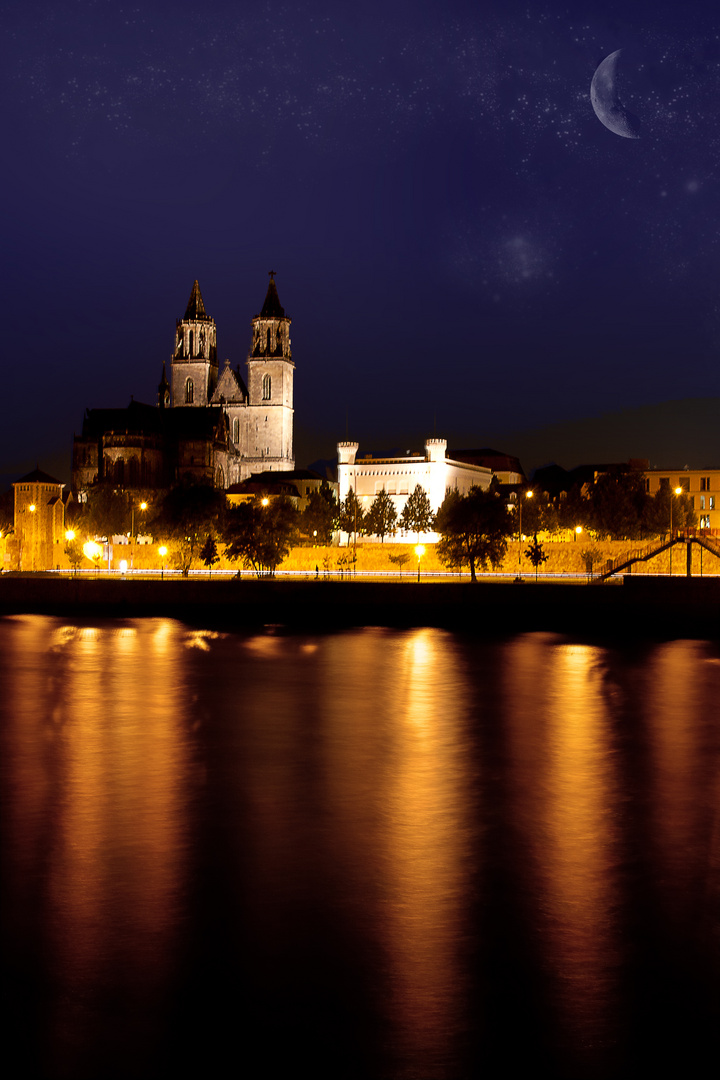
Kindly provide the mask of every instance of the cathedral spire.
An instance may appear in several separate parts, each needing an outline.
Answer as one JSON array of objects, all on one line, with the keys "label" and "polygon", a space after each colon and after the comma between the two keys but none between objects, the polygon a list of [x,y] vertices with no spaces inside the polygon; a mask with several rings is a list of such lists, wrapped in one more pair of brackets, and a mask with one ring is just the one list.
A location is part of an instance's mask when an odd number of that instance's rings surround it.
[{"label": "cathedral spire", "polygon": [[280,303],[276,285],[274,279],[276,272],[272,270],[269,272],[270,280],[267,293],[260,316],[264,318],[285,318],[285,313],[284,309]]},{"label": "cathedral spire", "polygon": [[167,378],[165,361],[163,362],[162,375],[161,380],[158,386],[158,404],[160,408],[164,408],[170,405],[171,397],[171,388]]},{"label": "cathedral spire", "polygon": [[203,300],[200,289],[198,280],[195,280],[188,303],[184,318],[187,320],[192,319],[207,318]]}]

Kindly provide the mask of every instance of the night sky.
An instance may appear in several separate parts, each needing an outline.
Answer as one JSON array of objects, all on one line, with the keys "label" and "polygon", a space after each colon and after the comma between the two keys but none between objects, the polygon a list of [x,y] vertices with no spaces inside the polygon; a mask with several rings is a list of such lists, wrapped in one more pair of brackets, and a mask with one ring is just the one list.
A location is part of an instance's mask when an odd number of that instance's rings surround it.
[{"label": "night sky", "polygon": [[[338,3],[98,2],[27,3],[2,4],[4,393],[0,473],[13,479],[36,464],[69,480],[72,439],[87,408],[156,401],[158,381],[195,278],[218,325],[218,358],[245,365],[252,316],[261,309],[271,268],[292,327],[298,465],[329,456],[346,432],[366,449],[417,446],[433,432],[456,446],[496,446],[533,465],[648,456],[657,464],[718,465],[720,455],[720,8],[715,0],[650,0],[516,4],[509,0]],[[609,104],[629,117],[628,138],[610,131],[594,113],[589,88],[598,64],[619,49]]]}]

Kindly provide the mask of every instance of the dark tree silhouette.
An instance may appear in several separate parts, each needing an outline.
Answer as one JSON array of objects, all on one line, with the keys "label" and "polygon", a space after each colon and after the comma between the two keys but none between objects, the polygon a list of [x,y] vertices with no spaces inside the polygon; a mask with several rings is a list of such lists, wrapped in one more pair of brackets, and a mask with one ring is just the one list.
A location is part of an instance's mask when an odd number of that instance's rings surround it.
[{"label": "dark tree silhouette", "polygon": [[507,510],[505,502],[498,494],[495,483],[486,491],[474,486],[465,497],[450,491],[436,515],[436,530],[442,534],[438,546],[438,553],[442,561],[451,566],[469,565],[472,581],[476,581],[476,566],[499,565],[506,553],[508,537],[513,530],[513,521]]},{"label": "dark tree silhouette", "polygon": [[399,527],[407,531],[415,531],[418,535],[418,542],[420,533],[429,531],[434,528],[435,518],[429,498],[423,487],[418,484],[408,498],[399,519]]},{"label": "dark tree silhouette", "polygon": [[367,533],[380,537],[384,544],[384,536],[390,534],[395,531],[395,524],[397,520],[397,511],[390,497],[383,487],[373,501],[364,519],[364,525]]},{"label": "dark tree silhouette", "polygon": [[543,551],[543,545],[538,540],[537,535],[535,535],[529,546],[524,553],[525,557],[528,558],[535,569],[536,582],[538,578],[538,571],[543,562],[547,561],[548,557]]},{"label": "dark tree silhouette", "polygon": [[277,567],[287,555],[298,531],[299,513],[286,496],[269,499],[267,506],[258,498],[243,503],[229,511],[225,517],[224,536],[227,544],[226,556],[232,560],[242,560],[245,567],[253,569],[258,577],[274,575]]}]

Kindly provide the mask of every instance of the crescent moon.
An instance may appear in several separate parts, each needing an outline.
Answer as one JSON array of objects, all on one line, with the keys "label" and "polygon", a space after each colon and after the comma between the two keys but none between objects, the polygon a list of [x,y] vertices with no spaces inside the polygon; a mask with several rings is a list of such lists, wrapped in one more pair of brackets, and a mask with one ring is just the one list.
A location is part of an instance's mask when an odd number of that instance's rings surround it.
[{"label": "crescent moon", "polygon": [[597,68],[591,81],[590,94],[591,103],[597,118],[612,132],[625,138],[640,139],[640,121],[623,106],[619,99],[616,86],[616,75],[618,59],[622,50],[616,50],[604,59]]}]

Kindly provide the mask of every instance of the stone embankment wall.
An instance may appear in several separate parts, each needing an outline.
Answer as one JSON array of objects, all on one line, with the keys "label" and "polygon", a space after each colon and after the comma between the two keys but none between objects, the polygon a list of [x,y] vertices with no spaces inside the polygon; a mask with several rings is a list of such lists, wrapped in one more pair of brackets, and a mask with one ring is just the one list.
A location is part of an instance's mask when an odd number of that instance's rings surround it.
[{"label": "stone embankment wall", "polygon": [[[294,547],[280,570],[314,573],[317,566],[319,575],[337,576],[352,565],[360,572],[383,575],[416,575],[418,563],[414,545],[359,543],[355,549],[356,563],[352,563],[354,552],[352,544],[348,547]],[[539,570],[539,577],[561,573],[583,574],[587,572],[584,555],[592,555],[594,573],[603,572],[611,561],[622,562],[635,552],[648,549],[653,543],[618,541],[595,542],[586,541],[547,541],[542,550],[549,557]],[[129,545],[113,545],[110,569],[120,571],[122,559],[136,570],[160,570],[163,561],[158,552],[158,545],[136,545],[134,553]],[[692,545],[692,575],[720,575],[720,558]],[[638,575],[667,575],[670,568],[670,552],[666,551],[645,563],[635,563],[631,572]],[[421,560],[421,575],[446,574],[450,571],[440,560],[435,546],[427,544]],[[518,541],[511,541],[505,559],[496,572],[515,576],[518,572]],[[672,550],[672,566],[674,575],[686,575],[686,548],[678,546]],[[524,555],[530,541],[523,541],[520,554],[520,568],[524,577],[534,576],[534,568]],[[240,568],[240,564],[231,562],[223,556],[223,546],[219,545],[220,559],[213,570],[233,571]],[[171,543],[163,565],[169,570],[176,566],[173,549]],[[52,569],[69,570],[69,565],[63,551],[58,553],[58,563]],[[93,569],[90,560],[84,559],[80,569],[86,571]],[[107,559],[100,559],[99,566],[100,571],[108,569]],[[202,562],[196,558],[193,570],[204,570]],[[4,555],[4,538],[0,542],[0,560]]]}]

